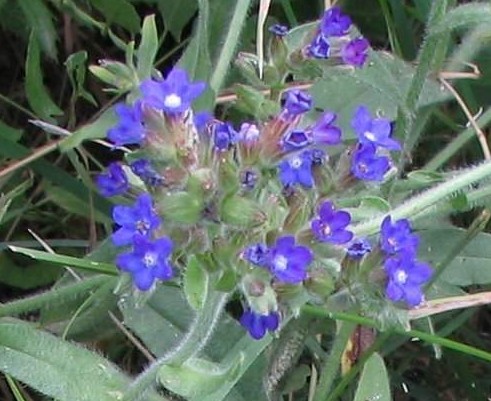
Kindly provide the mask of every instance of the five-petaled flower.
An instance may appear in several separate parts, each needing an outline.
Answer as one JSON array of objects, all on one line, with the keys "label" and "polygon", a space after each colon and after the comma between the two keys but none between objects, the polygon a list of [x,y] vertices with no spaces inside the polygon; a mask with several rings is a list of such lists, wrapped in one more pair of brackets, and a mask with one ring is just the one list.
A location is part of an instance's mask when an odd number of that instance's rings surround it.
[{"label": "five-petaled flower", "polygon": [[381,227],[380,244],[383,251],[389,254],[393,254],[402,251],[409,253],[416,254],[419,243],[419,237],[412,233],[411,227],[409,221],[406,219],[401,219],[392,223],[390,215],[383,219]]},{"label": "five-petaled flower", "polygon": [[296,89],[291,89],[293,90],[286,91],[283,96],[284,102],[283,109],[283,113],[288,117],[292,117],[308,112],[312,108],[313,100],[311,95],[307,92],[302,90]]},{"label": "five-petaled flower", "polygon": [[131,275],[135,286],[142,291],[146,291],[150,289],[156,280],[168,280],[172,278],[173,274],[172,268],[169,259],[173,249],[173,243],[169,238],[163,237],[152,241],[142,235],[136,234],[133,238],[133,250],[119,255],[116,260],[116,264],[120,270],[127,272]]},{"label": "five-petaled flower", "polygon": [[308,247],[301,245],[295,245],[295,237],[287,235],[277,238],[275,245],[269,249],[268,268],[275,278],[284,283],[295,284],[302,282],[306,277],[307,273],[307,269],[313,259],[313,253]]},{"label": "five-petaled flower", "polygon": [[113,221],[121,227],[111,235],[112,241],[117,246],[122,246],[129,245],[132,241],[134,235],[137,234],[147,237],[159,226],[161,222],[159,216],[155,213],[151,196],[147,193],[139,195],[134,205],[130,206],[118,205],[113,208]]},{"label": "five-petaled flower", "polygon": [[122,168],[120,163],[114,162],[108,165],[106,172],[101,174],[97,175],[96,180],[96,184],[99,191],[104,197],[110,197],[123,194],[129,189],[129,183],[126,174]]},{"label": "five-petaled flower", "polygon": [[352,22],[350,17],[342,13],[340,7],[333,7],[325,11],[320,23],[320,29],[322,34],[326,37],[339,36],[343,36],[347,34]]},{"label": "five-petaled flower", "polygon": [[118,117],[118,121],[117,125],[109,129],[107,133],[107,138],[117,146],[128,145],[138,145],[142,144],[146,136],[146,131],[142,120],[141,103],[137,102],[131,106],[121,103],[117,104],[114,109]]},{"label": "five-petaled flower", "polygon": [[319,208],[318,215],[311,223],[311,229],[316,239],[322,242],[329,242],[335,244],[343,244],[349,242],[353,237],[353,233],[345,229],[349,224],[351,220],[351,216],[348,212],[335,210],[333,204],[329,201],[324,201]]},{"label": "five-petaled flower", "polygon": [[240,323],[243,327],[247,329],[252,338],[257,340],[261,339],[265,335],[267,331],[273,332],[278,329],[279,323],[279,316],[278,312],[272,311],[266,315],[262,315],[253,311],[248,307],[243,313],[240,319]]},{"label": "five-petaled flower", "polygon": [[175,66],[163,81],[157,81],[150,79],[143,81],[140,87],[142,95],[142,102],[144,106],[148,106],[161,111],[169,115],[178,115],[184,112],[190,108],[193,101],[202,94],[206,86],[205,82],[190,82],[187,72]]},{"label": "five-petaled flower", "polygon": [[356,178],[368,181],[383,181],[385,175],[388,171],[390,167],[390,159],[386,156],[379,156],[377,153],[377,148],[372,143],[367,143],[363,144],[359,144],[353,155],[351,171]]},{"label": "five-petaled flower", "polygon": [[359,37],[361,38],[356,38],[350,41],[343,46],[341,50],[341,57],[343,61],[347,64],[352,65],[356,67],[362,67],[365,63],[367,59],[368,55],[369,43],[365,38]]},{"label": "five-petaled flower", "polygon": [[294,155],[282,161],[279,165],[279,177],[283,186],[292,186],[298,184],[308,188],[312,187],[314,183],[314,179],[312,173],[312,164],[313,166],[312,152],[307,150],[299,154]]},{"label": "five-petaled flower", "polygon": [[326,59],[330,57],[330,45],[328,39],[319,32],[312,40],[310,44],[307,49],[307,55],[311,57],[322,59]]},{"label": "five-petaled flower", "polygon": [[417,261],[412,253],[402,252],[385,260],[384,267],[387,277],[386,294],[387,298],[394,302],[403,301],[407,303],[411,308],[417,306],[422,302],[423,298],[422,285],[428,281],[432,274],[432,270],[428,264]]}]

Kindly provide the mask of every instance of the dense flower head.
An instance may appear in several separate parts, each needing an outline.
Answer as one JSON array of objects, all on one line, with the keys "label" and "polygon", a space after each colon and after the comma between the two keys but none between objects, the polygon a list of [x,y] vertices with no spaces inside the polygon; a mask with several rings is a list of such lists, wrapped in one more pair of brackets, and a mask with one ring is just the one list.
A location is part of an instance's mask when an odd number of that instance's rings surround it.
[{"label": "dense flower head", "polygon": [[372,144],[390,150],[397,151],[401,150],[401,146],[399,142],[391,137],[392,133],[392,124],[390,120],[383,118],[372,118],[370,112],[366,106],[361,105],[356,110],[353,118],[351,122],[351,125],[358,137],[359,142],[363,144]]},{"label": "dense flower head", "polygon": [[313,100],[311,95],[307,92],[302,90],[296,89],[291,89],[293,90],[286,91],[283,96],[284,101],[283,110],[286,115],[291,116],[296,116],[308,112],[312,108]]},{"label": "dense flower head", "polygon": [[347,255],[351,258],[357,260],[363,258],[363,256],[372,251],[372,247],[368,239],[364,238],[358,238],[354,240],[353,240],[347,249]]},{"label": "dense flower head", "polygon": [[372,181],[383,181],[385,175],[390,168],[390,161],[388,157],[384,156],[379,156],[377,153],[377,148],[372,143],[367,143],[363,144],[359,144],[353,155],[351,170],[352,174],[357,178],[361,180]]},{"label": "dense flower head", "polygon": [[117,146],[128,145],[139,145],[143,143],[146,135],[146,131],[142,120],[141,103],[137,102],[132,106],[121,103],[117,104],[114,109],[118,117],[118,121],[117,125],[109,129],[107,133],[107,138]]},{"label": "dense flower head", "polygon": [[152,232],[159,226],[161,222],[159,216],[155,213],[151,196],[147,193],[139,195],[134,205],[130,206],[118,205],[113,208],[112,215],[114,222],[121,227],[111,235],[112,241],[117,246],[123,246],[131,244],[134,235],[137,234],[148,238]]},{"label": "dense flower head", "polygon": [[230,123],[226,122],[221,122],[214,125],[213,130],[213,140],[214,146],[217,150],[224,151],[228,150],[237,143],[239,135],[238,134]]},{"label": "dense flower head", "polygon": [[287,26],[280,24],[274,24],[268,28],[269,32],[270,32],[277,36],[282,37],[286,35],[288,33],[289,29]]},{"label": "dense flower head", "polygon": [[394,254],[403,251],[414,254],[416,254],[419,243],[419,237],[412,233],[410,222],[406,219],[400,219],[392,223],[391,216],[387,216],[383,221],[381,227],[380,245],[383,251],[389,254]]},{"label": "dense flower head", "polygon": [[139,177],[142,181],[148,185],[153,186],[158,186],[164,184],[164,177],[157,172],[153,167],[150,161],[146,159],[139,159],[130,163],[130,167],[133,173]]},{"label": "dense flower head", "polygon": [[343,36],[347,34],[351,26],[351,21],[350,17],[342,13],[340,7],[333,7],[325,11],[320,23],[320,28],[321,32],[325,37],[338,36]]},{"label": "dense flower head", "polygon": [[313,142],[320,144],[324,144],[333,145],[341,143],[341,137],[342,133],[340,128],[333,124],[338,116],[333,112],[329,111],[325,111],[317,120],[311,129],[312,137]]},{"label": "dense flower head", "polygon": [[175,66],[163,81],[156,81],[149,79],[143,81],[140,87],[142,95],[142,103],[147,106],[160,110],[169,115],[177,115],[182,113],[189,109],[193,101],[202,94],[206,86],[205,82],[190,82],[187,72]]},{"label": "dense flower head", "polygon": [[319,32],[312,40],[307,49],[308,56],[320,59],[325,59],[329,58],[331,54],[331,50],[330,45],[328,39]]},{"label": "dense flower head", "polygon": [[96,184],[99,191],[104,197],[110,197],[123,194],[129,189],[129,184],[127,176],[122,168],[120,163],[114,162],[109,164],[105,173],[97,175],[96,180]]},{"label": "dense flower head", "polygon": [[266,315],[262,315],[255,312],[250,309],[246,309],[243,313],[240,319],[240,323],[243,327],[247,329],[252,338],[257,340],[261,339],[265,335],[267,331],[273,332],[278,329],[279,323],[279,316],[278,312],[272,311]]},{"label": "dense flower head", "polygon": [[342,47],[341,52],[341,57],[344,63],[358,67],[362,67],[365,63],[368,57],[369,42],[364,38],[360,37],[352,40],[347,43]]},{"label": "dense flower head", "polygon": [[292,186],[299,184],[307,188],[311,188],[314,184],[314,180],[312,172],[313,161],[312,156],[312,152],[307,150],[289,157],[282,161],[279,165],[279,177],[283,186]]},{"label": "dense flower head", "polygon": [[394,302],[403,301],[407,303],[410,307],[414,307],[418,305],[422,302],[424,297],[422,287],[429,279],[432,274],[432,270],[428,264],[417,261],[412,253],[402,252],[391,257],[387,258],[384,264],[384,268],[387,275],[387,279],[386,294],[387,298]]},{"label": "dense flower head", "polygon": [[163,237],[152,241],[144,236],[138,234],[133,237],[133,250],[119,255],[116,260],[116,264],[120,270],[127,272],[131,275],[135,286],[141,291],[145,291],[150,289],[156,280],[168,280],[172,278],[173,274],[172,267],[169,260],[173,247],[172,241],[168,237]]},{"label": "dense flower head", "polygon": [[308,247],[300,245],[295,245],[295,237],[287,235],[277,238],[275,245],[269,249],[268,268],[275,278],[284,283],[295,284],[299,283],[305,279],[307,274],[307,269],[313,259],[313,253]]},{"label": "dense flower head", "polygon": [[322,242],[329,242],[335,244],[343,244],[349,242],[353,237],[353,233],[345,229],[351,221],[351,216],[348,212],[335,210],[333,204],[329,201],[324,201],[319,208],[318,215],[311,223],[311,229],[316,239]]}]

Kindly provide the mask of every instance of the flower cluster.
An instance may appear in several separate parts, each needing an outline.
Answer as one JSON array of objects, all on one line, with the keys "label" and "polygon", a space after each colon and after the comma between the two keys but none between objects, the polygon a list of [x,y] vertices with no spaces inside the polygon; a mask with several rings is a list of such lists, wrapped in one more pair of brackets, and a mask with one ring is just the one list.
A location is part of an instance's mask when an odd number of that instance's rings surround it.
[{"label": "flower cluster", "polygon": [[356,67],[360,67],[364,65],[368,56],[369,43],[364,37],[358,37],[351,40],[349,33],[352,23],[350,17],[342,13],[339,7],[333,7],[325,11],[320,23],[319,28],[317,33],[307,48],[306,52],[308,56],[321,59],[335,58],[340,59],[346,64],[352,65]]},{"label": "flower cluster", "polygon": [[395,302],[404,301],[411,307],[417,306],[423,301],[424,297],[422,290],[422,286],[428,281],[431,276],[432,272],[431,268],[428,264],[418,261],[416,257],[419,243],[419,238],[416,234],[412,233],[410,224],[407,219],[402,219],[392,222],[391,217],[387,216],[383,221],[381,227],[380,246],[386,257],[384,264],[384,268],[387,275],[386,297]]},{"label": "flower cluster", "polygon": [[401,147],[400,143],[391,137],[393,129],[391,121],[385,118],[378,117],[372,118],[370,112],[366,106],[361,105],[356,110],[354,116],[351,121],[351,125],[358,138],[358,143],[353,154],[351,170],[352,174],[358,179],[368,181],[383,181],[385,175],[389,170],[391,166],[391,158],[387,155],[389,151],[400,151]]}]

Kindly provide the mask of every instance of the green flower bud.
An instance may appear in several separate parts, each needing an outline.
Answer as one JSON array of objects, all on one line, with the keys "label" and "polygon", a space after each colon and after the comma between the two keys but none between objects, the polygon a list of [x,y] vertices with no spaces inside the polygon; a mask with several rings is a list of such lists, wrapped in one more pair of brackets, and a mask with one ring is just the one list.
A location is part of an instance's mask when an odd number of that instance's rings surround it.
[{"label": "green flower bud", "polygon": [[102,81],[117,88],[121,92],[125,92],[137,87],[138,85],[138,78],[135,71],[127,65],[120,62],[107,60],[99,60],[99,66],[93,65],[89,67],[90,72]]},{"label": "green flower bud", "polygon": [[252,115],[261,121],[265,121],[271,117],[279,113],[280,107],[278,103],[269,100],[265,98],[264,94],[257,90],[243,85],[237,85],[236,90],[237,98],[236,107],[244,112]]},{"label": "green flower bud", "polygon": [[270,279],[268,275],[263,273],[267,273],[264,271],[260,271],[249,274],[243,277],[242,283],[242,291],[251,309],[258,313],[266,315],[267,314],[278,309],[276,294],[270,284]]},{"label": "green flower bud", "polygon": [[267,216],[262,212],[259,205],[255,202],[253,200],[238,196],[230,196],[223,200],[220,206],[220,216],[222,221],[233,226],[247,228],[256,227],[263,224],[267,220]]},{"label": "green flower bud", "polygon": [[262,88],[266,87],[259,77],[258,73],[258,69],[259,61],[257,56],[253,54],[242,52],[240,52],[237,57],[235,64],[239,71],[242,75],[251,85]]},{"label": "green flower bud", "polygon": [[326,270],[321,268],[318,268],[311,271],[309,275],[309,279],[305,283],[305,287],[312,293],[325,300],[335,289],[335,284],[332,276]]},{"label": "green flower bud", "polygon": [[200,220],[202,211],[204,207],[202,198],[196,197],[189,193],[185,192],[176,192],[165,195],[158,199],[157,204],[157,208],[164,218],[170,221],[187,224],[195,224]]}]

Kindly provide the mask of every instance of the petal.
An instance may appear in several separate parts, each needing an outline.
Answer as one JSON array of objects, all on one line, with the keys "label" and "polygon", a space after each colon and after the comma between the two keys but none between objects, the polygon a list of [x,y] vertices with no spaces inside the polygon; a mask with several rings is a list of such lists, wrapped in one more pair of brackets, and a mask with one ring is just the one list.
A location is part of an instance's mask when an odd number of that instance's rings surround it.
[{"label": "petal", "polygon": [[270,331],[274,331],[278,328],[279,324],[279,314],[276,312],[271,312],[270,314],[264,317],[264,324],[266,328]]},{"label": "petal", "polygon": [[273,271],[275,277],[280,281],[286,283],[293,284],[297,284],[303,281],[306,277],[306,270],[302,266],[298,265],[290,264],[289,262],[287,269],[279,271]]},{"label": "petal", "polygon": [[116,224],[126,227],[135,227],[136,220],[134,210],[131,206],[118,205],[113,207],[112,216]]},{"label": "petal", "polygon": [[295,240],[294,236],[289,235],[285,235],[287,236],[278,237],[275,244],[274,251],[280,253],[282,253],[295,245]]},{"label": "petal", "polygon": [[313,137],[314,141],[318,143],[333,144],[338,144],[341,140],[342,132],[340,128],[333,126],[328,127],[324,127],[319,129],[313,129]]},{"label": "petal", "polygon": [[122,227],[121,228],[114,232],[111,236],[112,241],[115,246],[125,246],[131,244],[135,231]]},{"label": "petal", "polygon": [[326,221],[330,220],[333,214],[334,208],[333,204],[329,201],[324,201],[320,207],[319,210],[319,215],[321,220],[325,222]]},{"label": "petal", "polygon": [[420,287],[416,286],[406,285],[404,288],[404,292],[405,292],[404,296],[405,300],[409,306],[414,307],[418,305],[422,302],[423,298],[423,295]]},{"label": "petal", "polygon": [[132,274],[133,280],[134,283],[137,288],[142,291],[147,291],[152,285],[155,280],[153,275],[150,269],[142,269],[142,270],[135,272]]},{"label": "petal", "polygon": [[154,244],[156,249],[159,254],[160,257],[167,257],[172,253],[173,247],[173,243],[171,239],[167,237],[164,236],[156,240]]},{"label": "petal", "polygon": [[153,276],[161,280],[168,280],[172,278],[173,276],[173,271],[171,265],[169,264],[165,261],[166,262],[159,262],[158,265],[153,268]]},{"label": "petal", "polygon": [[119,269],[126,272],[135,272],[140,270],[145,269],[145,267],[140,257],[133,252],[126,252],[128,253],[123,253],[117,256],[116,260],[116,264]]},{"label": "petal", "polygon": [[297,263],[304,266],[308,266],[312,261],[313,260],[313,256],[312,252],[308,247],[302,246],[296,246],[293,251],[291,256],[290,257],[291,262],[293,263]]},{"label": "petal", "polygon": [[391,281],[389,281],[386,288],[386,297],[391,300],[391,301],[396,302],[402,299],[404,295],[403,291],[398,285]]},{"label": "petal", "polygon": [[345,230],[339,230],[334,232],[329,236],[327,240],[332,243],[337,244],[343,244],[348,242],[352,240],[353,236],[353,233],[349,231]]},{"label": "petal", "polygon": [[314,183],[312,174],[311,165],[300,168],[297,172],[297,174],[298,182],[305,187],[310,188],[312,187]]},{"label": "petal", "polygon": [[372,120],[370,112],[366,106],[360,105],[356,110],[353,118],[351,121],[351,126],[358,136],[362,136],[365,132],[370,130]]},{"label": "petal", "polygon": [[331,219],[330,226],[332,230],[336,230],[337,229],[346,227],[351,221],[351,216],[348,212],[342,211],[336,211],[338,212],[334,212],[333,218]]},{"label": "petal", "polygon": [[371,130],[370,130],[377,138],[377,139],[381,140],[389,137],[392,131],[392,127],[390,121],[386,119],[382,118],[378,118],[371,121]]}]

